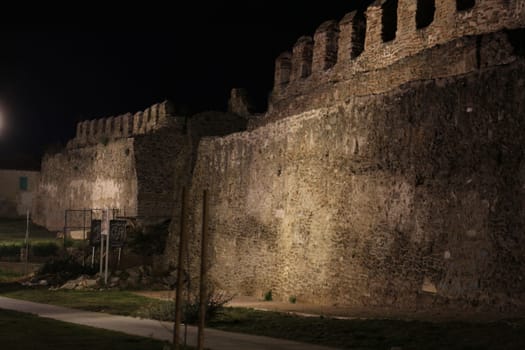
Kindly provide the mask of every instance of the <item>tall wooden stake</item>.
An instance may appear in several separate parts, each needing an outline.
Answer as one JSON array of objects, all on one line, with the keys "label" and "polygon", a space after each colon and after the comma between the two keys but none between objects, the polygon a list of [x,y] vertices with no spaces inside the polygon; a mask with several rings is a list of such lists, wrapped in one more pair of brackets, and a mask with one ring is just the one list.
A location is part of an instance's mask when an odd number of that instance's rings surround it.
[{"label": "tall wooden stake", "polygon": [[200,286],[199,316],[198,333],[198,343],[197,350],[204,350],[204,333],[206,310],[208,299],[207,301],[206,274],[207,240],[208,220],[207,191],[203,190],[202,222],[201,252]]},{"label": "tall wooden stake", "polygon": [[178,258],[177,275],[177,284],[175,294],[175,319],[173,333],[173,345],[175,350],[180,350],[180,329],[182,309],[181,301],[182,303],[183,273],[183,258],[185,250],[185,244],[186,236],[185,232],[186,200],[186,191],[183,186],[182,191],[181,206],[180,227],[179,250]]},{"label": "tall wooden stake", "polygon": [[106,230],[106,237],[102,236],[101,238],[106,240],[105,247],[106,250],[105,255],[105,268],[104,277],[105,285],[109,284],[108,283],[108,277],[109,257],[109,249],[110,229],[110,225],[109,210],[105,208],[105,221],[104,219]]},{"label": "tall wooden stake", "polygon": [[28,209],[26,212],[26,229],[24,247],[25,251],[24,262],[24,275],[27,275],[28,256],[29,250],[29,220],[30,214]]}]

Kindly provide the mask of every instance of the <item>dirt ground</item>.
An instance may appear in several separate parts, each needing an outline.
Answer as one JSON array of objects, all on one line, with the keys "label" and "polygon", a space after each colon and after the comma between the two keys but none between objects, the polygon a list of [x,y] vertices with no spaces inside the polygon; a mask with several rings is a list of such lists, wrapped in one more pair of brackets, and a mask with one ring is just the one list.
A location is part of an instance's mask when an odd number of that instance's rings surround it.
[{"label": "dirt ground", "polygon": [[[462,321],[487,322],[515,318],[524,318],[525,314],[524,310],[517,310],[502,312],[485,312],[469,310],[459,310],[455,311],[447,310],[421,310],[407,311],[394,308],[378,307],[366,307],[361,308],[355,307],[338,306],[316,305],[307,303],[297,302],[294,304],[288,302],[270,301],[265,301],[256,297],[242,296],[236,296],[225,306],[249,308],[265,311],[273,311],[290,313],[308,317],[317,317],[321,316],[346,319],[387,319],[416,320],[440,322],[451,321]],[[168,300],[174,300],[174,291],[136,291],[137,294],[153,298]]]}]

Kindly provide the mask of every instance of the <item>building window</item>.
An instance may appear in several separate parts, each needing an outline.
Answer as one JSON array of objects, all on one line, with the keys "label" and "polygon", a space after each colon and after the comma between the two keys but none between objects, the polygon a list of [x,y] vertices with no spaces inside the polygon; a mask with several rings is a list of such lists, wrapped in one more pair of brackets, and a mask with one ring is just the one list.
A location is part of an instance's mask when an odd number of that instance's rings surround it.
[{"label": "building window", "polygon": [[23,191],[27,191],[28,189],[28,178],[24,176],[23,176],[19,178],[19,189]]},{"label": "building window", "polygon": [[457,11],[465,11],[470,9],[474,7],[475,5],[475,0],[456,0],[456,7]]},{"label": "building window", "polygon": [[428,26],[432,23],[434,19],[435,9],[435,0],[418,0],[417,4],[416,21],[416,29],[420,29],[424,28]]},{"label": "building window", "polygon": [[383,42],[386,42],[394,40],[396,36],[397,26],[397,16],[398,0],[388,0],[383,3],[382,8],[382,36]]}]

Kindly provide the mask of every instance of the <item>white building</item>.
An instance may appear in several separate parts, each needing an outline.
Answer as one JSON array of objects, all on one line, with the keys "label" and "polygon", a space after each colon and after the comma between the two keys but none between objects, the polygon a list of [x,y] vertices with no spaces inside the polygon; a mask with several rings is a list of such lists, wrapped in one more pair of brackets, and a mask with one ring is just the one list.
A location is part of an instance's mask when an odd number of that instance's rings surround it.
[{"label": "white building", "polygon": [[24,170],[6,170],[0,169],[0,217],[15,217],[24,216],[27,210],[31,210],[33,197],[36,192],[40,178],[40,171]]}]

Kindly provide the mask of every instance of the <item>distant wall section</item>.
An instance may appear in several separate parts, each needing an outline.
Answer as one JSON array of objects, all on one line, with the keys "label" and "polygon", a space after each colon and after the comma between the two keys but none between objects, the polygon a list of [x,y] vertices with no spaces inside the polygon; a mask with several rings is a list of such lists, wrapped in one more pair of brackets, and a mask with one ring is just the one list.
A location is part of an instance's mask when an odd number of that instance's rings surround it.
[{"label": "distant wall section", "polygon": [[226,134],[246,129],[246,118],[230,113],[208,112],[198,114],[189,118],[174,115],[173,109],[168,102],[164,102],[132,115],[126,115],[115,118],[105,118],[82,122],[77,125],[77,134],[60,153],[45,156],[42,162],[42,178],[34,208],[34,221],[56,231],[64,227],[64,212],[68,209],[101,208],[112,208],[119,209],[119,215],[136,218],[146,223],[150,223],[172,218],[174,209],[178,206],[179,194],[183,186],[188,187],[195,162],[197,149],[201,137]]},{"label": "distant wall section", "polygon": [[121,209],[123,215],[132,216],[137,215],[137,195],[138,191],[137,176],[135,165],[135,152],[134,141],[131,137],[114,141],[107,144],[99,144],[81,148],[68,149],[60,153],[52,155],[46,155],[42,161],[42,176],[37,197],[33,207],[33,221],[52,230],[62,230],[64,226],[64,213],[66,209],[111,208]]}]

